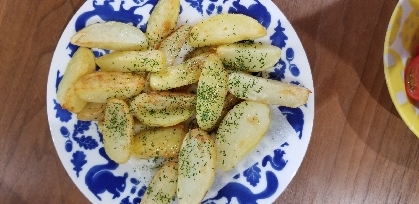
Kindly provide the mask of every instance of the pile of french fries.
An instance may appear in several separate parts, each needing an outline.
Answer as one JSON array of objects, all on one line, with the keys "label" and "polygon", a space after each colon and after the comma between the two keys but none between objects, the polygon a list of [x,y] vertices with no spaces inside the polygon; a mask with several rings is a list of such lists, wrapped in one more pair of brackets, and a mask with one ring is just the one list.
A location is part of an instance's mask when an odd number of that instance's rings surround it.
[{"label": "pile of french fries", "polygon": [[[300,86],[254,76],[250,73],[263,71],[275,65],[280,58],[281,50],[274,46],[252,41],[267,35],[266,29],[255,20],[247,16],[238,14],[221,14],[210,17],[192,26],[186,25],[176,27],[180,8],[180,0],[160,0],[157,4],[150,16],[145,33],[133,26],[118,22],[107,22],[90,25],[79,31],[70,39],[71,43],[79,46],[68,65],[63,78],[58,88],[57,97],[62,107],[76,114],[79,120],[87,120],[98,121],[106,152],[112,160],[118,163],[125,163],[132,157],[140,159],[163,157],[170,161],[161,167],[150,183],[141,203],[169,203],[177,196],[179,203],[200,203],[213,183],[216,168],[226,171],[230,170],[255,148],[270,126],[270,111],[269,104],[293,107],[299,107],[307,102],[310,90]],[[186,55],[182,63],[174,64],[179,54],[185,44],[195,49]],[[110,49],[112,52],[96,59],[90,48]],[[97,65],[101,70],[95,71]]]}]

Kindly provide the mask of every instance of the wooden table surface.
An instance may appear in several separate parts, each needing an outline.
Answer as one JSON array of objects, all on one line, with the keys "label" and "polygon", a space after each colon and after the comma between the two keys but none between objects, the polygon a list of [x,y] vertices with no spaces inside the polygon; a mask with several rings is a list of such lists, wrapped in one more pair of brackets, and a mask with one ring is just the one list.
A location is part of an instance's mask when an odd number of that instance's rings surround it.
[{"label": "wooden table surface", "polygon": [[[391,101],[384,78],[382,56],[384,39],[390,17],[398,0],[282,0],[273,0],[288,18],[298,34],[306,51],[311,66],[315,90],[315,117],[312,137],[303,163],[290,184],[275,203],[419,203],[419,139],[409,130],[400,117]],[[46,107],[46,93],[47,77],[54,49],[65,26],[84,1],[80,0],[45,0],[41,1],[19,0],[0,0],[0,173],[0,203],[90,203],[73,183],[63,167],[58,157],[52,141],[47,120]]]}]

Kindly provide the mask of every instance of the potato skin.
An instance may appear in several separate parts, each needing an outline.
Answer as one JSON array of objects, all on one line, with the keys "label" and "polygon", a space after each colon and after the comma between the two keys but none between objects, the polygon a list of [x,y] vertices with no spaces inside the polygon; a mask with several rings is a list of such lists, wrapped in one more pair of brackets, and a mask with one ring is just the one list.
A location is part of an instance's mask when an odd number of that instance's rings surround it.
[{"label": "potato skin", "polygon": [[72,112],[77,113],[83,110],[87,103],[87,102],[76,95],[74,85],[78,79],[87,74],[95,72],[95,65],[93,52],[87,48],[79,47],[70,60],[68,64],[63,77],[61,81],[58,86],[57,95],[57,99],[63,108]]},{"label": "potato skin", "polygon": [[138,94],[144,89],[145,80],[143,76],[130,73],[116,72],[96,72],[94,73],[88,74],[82,77],[76,82],[74,86],[76,94],[82,99],[89,102],[100,103],[106,103],[110,99],[116,98],[119,99],[126,99]]}]

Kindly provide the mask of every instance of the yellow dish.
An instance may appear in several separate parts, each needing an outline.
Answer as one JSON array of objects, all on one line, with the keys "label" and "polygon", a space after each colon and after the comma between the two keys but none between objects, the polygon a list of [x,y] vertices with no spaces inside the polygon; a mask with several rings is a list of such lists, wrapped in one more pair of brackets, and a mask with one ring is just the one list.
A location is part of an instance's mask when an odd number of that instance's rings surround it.
[{"label": "yellow dish", "polygon": [[391,98],[395,106],[401,117],[414,134],[419,137],[419,105],[410,99],[406,94],[404,86],[404,71],[405,67],[416,53],[416,48],[419,44],[419,1],[415,0],[400,0],[393,13],[389,23],[384,45],[384,51],[383,56],[385,77]]}]

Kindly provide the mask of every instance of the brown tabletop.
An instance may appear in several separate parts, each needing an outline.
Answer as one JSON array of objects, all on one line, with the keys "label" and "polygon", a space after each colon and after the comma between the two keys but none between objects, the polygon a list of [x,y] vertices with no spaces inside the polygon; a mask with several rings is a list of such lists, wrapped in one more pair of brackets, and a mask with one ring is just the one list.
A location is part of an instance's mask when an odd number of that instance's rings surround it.
[{"label": "brown tabletop", "polygon": [[[315,118],[311,140],[305,157],[300,168],[290,184],[275,203],[419,203],[419,140],[408,128],[400,117],[391,101],[384,78],[382,57],[384,40],[389,20],[398,0],[311,0],[274,0],[292,24],[300,38],[305,49],[311,66],[315,90]],[[49,68],[55,47],[65,26],[84,1],[80,0],[45,0],[41,1],[19,0],[1,0],[0,5],[0,181],[0,203],[90,203],[73,183],[63,167],[54,147],[48,125],[46,110],[46,87]]]}]

